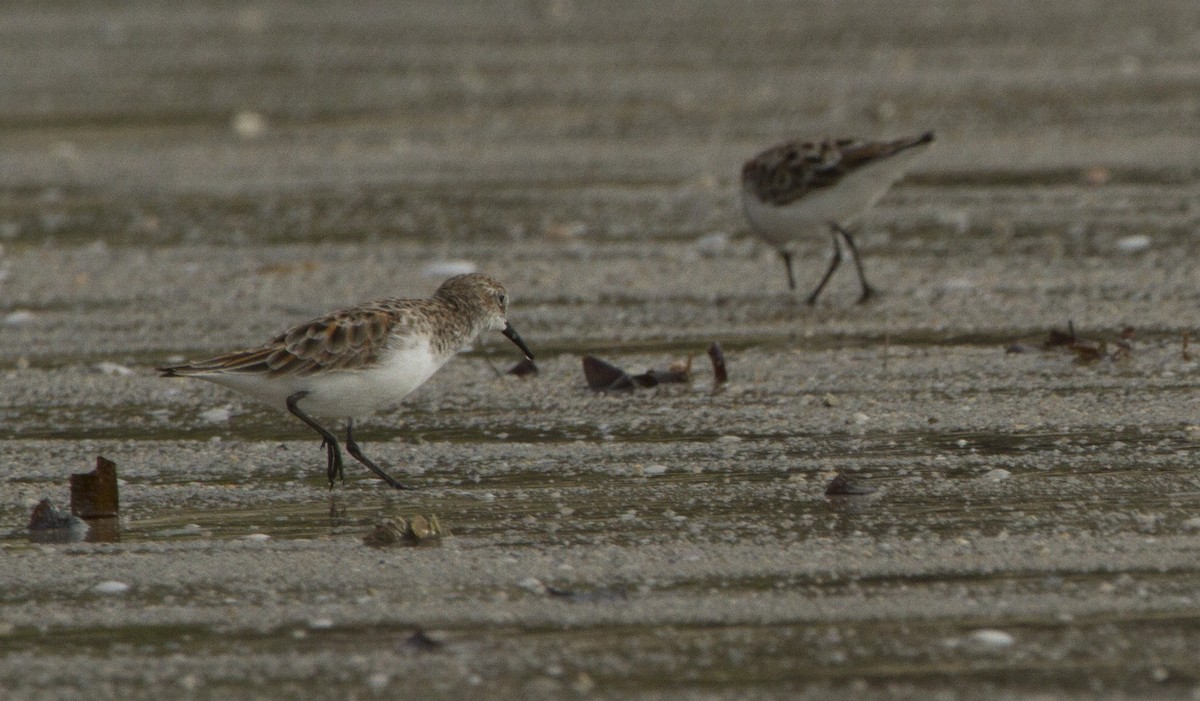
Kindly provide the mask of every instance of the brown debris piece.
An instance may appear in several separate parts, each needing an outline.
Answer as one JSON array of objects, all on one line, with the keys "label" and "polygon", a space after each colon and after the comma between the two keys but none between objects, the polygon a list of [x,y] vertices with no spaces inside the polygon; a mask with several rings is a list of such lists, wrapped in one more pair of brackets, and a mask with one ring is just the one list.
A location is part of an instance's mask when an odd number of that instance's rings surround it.
[{"label": "brown debris piece", "polygon": [[826,496],[855,495],[864,495],[876,492],[875,488],[862,485],[852,481],[839,471],[827,485],[825,493]]},{"label": "brown debris piece", "polygon": [[115,463],[101,456],[97,456],[95,470],[88,473],[78,473],[70,475],[71,503],[71,512],[83,519],[112,518],[117,516],[119,511],[119,498]]},{"label": "brown debris piece", "polygon": [[[1132,341],[1136,335],[1135,329],[1130,326],[1124,327],[1114,342],[1115,350],[1109,353],[1109,344],[1105,341],[1096,341],[1082,338],[1077,335],[1073,326],[1073,322],[1069,321],[1066,333],[1055,328],[1051,330],[1042,345],[1042,350],[1064,349],[1074,354],[1074,364],[1087,365],[1103,360],[1109,360],[1115,362],[1125,362],[1131,359],[1133,350]],[[1007,348],[1008,353],[1023,352],[1029,348],[1017,342]]]},{"label": "brown debris piece", "polygon": [[671,363],[666,370],[651,369],[632,378],[639,387],[652,387],[659,384],[684,383],[690,381],[693,357],[689,355],[685,360],[678,360]]},{"label": "brown debris piece", "polygon": [[1063,332],[1057,329],[1051,329],[1046,340],[1043,344],[1043,348],[1048,349],[1056,347],[1070,346],[1078,341],[1073,326],[1073,321],[1068,321],[1068,328],[1067,332]]},{"label": "brown debris piece", "polygon": [[637,375],[631,375],[622,369],[605,361],[587,354],[582,360],[584,375],[589,387],[596,391],[621,391],[653,387],[661,384],[690,382],[692,360],[690,355],[686,361],[676,361],[665,370],[653,369]]},{"label": "brown debris piece", "polygon": [[437,650],[444,646],[443,642],[432,638],[422,630],[418,629],[414,633],[404,640],[403,647],[420,652],[432,652]]},{"label": "brown debris piece", "polygon": [[714,341],[707,351],[713,367],[714,379],[714,390],[718,389],[728,382],[728,378],[725,360],[722,347],[718,341]]},{"label": "brown debris piece", "polygon": [[508,369],[507,374],[523,378],[537,376],[539,373],[539,369],[536,365],[533,360],[527,358],[522,360]]},{"label": "brown debris piece", "polygon": [[633,380],[625,371],[607,362],[590,355],[585,355],[582,360],[583,369],[588,385],[592,390],[601,391],[632,390],[635,386]]},{"label": "brown debris piece", "polygon": [[1073,351],[1076,356],[1074,362],[1078,364],[1090,364],[1107,357],[1107,345],[1103,342],[1096,343],[1087,341],[1077,341],[1068,346],[1069,350]]}]

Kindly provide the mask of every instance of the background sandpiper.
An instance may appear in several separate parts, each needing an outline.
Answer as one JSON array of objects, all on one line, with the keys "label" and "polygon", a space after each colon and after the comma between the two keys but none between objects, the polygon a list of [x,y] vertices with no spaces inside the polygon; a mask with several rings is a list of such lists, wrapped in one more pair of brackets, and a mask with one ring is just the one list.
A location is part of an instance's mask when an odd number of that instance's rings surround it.
[{"label": "background sandpiper", "polygon": [[864,141],[853,139],[828,139],[817,142],[788,142],[767,149],[745,163],[742,170],[742,199],[745,212],[755,232],[778,251],[786,266],[789,290],[796,287],[792,263],[792,245],[796,239],[820,227],[830,226],[835,252],[827,271],[805,301],[812,306],[842,259],[842,242],[851,252],[862,290],[859,302],[868,300],[876,291],[866,281],[857,248],[848,230],[863,212],[878,201],[904,172],[913,157],[922,152],[934,139],[932,131],[917,136],[889,141]]}]

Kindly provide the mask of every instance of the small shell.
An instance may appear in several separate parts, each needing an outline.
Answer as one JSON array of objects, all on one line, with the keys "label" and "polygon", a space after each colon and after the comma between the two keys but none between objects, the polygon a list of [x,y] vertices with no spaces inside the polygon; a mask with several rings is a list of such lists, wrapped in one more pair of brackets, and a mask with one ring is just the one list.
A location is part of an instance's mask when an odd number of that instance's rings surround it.
[{"label": "small shell", "polygon": [[442,535],[450,535],[443,528],[436,516],[431,515],[428,519],[420,515],[415,515],[407,519],[400,517],[393,519],[384,519],[377,523],[373,531],[364,537],[364,544],[373,547],[388,547],[397,545],[418,546],[440,546]]}]

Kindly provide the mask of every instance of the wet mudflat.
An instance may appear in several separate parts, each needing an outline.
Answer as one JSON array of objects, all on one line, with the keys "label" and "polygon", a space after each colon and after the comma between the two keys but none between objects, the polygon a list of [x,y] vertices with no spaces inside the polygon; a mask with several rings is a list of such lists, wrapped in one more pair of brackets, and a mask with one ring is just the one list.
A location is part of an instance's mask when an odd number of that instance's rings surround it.
[{"label": "wet mudflat", "polygon": [[[1,10],[0,41],[24,79],[0,83],[0,374],[0,685],[8,698],[325,697],[842,698],[1186,698],[1198,693],[1194,651],[1200,646],[1200,402],[1199,141],[1200,11],[1193,3],[970,6],[942,14],[924,3],[688,4],[666,18],[662,6],[618,3],[485,3],[449,12],[439,3],[300,9],[263,3],[190,10],[147,4]],[[457,260],[502,279],[514,297],[511,319],[539,356],[540,375],[523,379],[498,374],[519,359],[501,336],[454,360],[396,411],[363,421],[356,433],[365,450],[416,491],[390,492],[357,465],[330,491],[318,442],[300,423],[212,385],[155,378],[153,366],[252,344],[319,312],[381,295],[426,296]],[[843,270],[815,309],[786,294],[782,264],[750,236],[738,207],[736,175],[742,159],[784,136],[826,132],[890,136],[933,128],[940,138],[928,157],[874,209],[858,238],[880,299],[857,307],[854,276]],[[99,454],[116,461],[122,482],[119,542],[33,544],[23,526],[40,498],[66,503],[68,475],[89,470]],[[580,365],[590,353],[636,373],[694,355],[692,382],[617,394],[589,391]],[[370,548],[362,540],[381,519],[434,514],[451,533],[439,547]],[[796,255],[803,288],[823,271],[829,243],[818,234]],[[731,381],[716,393],[705,351],[714,340],[724,346]],[[1091,345],[1042,347],[1070,322]],[[837,472],[871,493],[825,496]]]}]

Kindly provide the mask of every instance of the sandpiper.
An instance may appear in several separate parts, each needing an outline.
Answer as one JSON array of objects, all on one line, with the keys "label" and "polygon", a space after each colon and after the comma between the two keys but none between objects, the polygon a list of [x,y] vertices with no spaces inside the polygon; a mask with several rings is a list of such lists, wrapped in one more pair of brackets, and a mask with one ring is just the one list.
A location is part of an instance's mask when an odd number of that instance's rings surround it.
[{"label": "sandpiper", "polygon": [[532,361],[532,353],[506,318],[508,296],[503,286],[488,276],[472,273],[449,278],[428,299],[382,299],[336,311],[291,328],[262,346],[185,364],[158,368],[164,377],[194,377],[228,387],[292,413],[320,435],[327,452],[327,474],[331,488],[344,471],[342,454],[336,436],[312,416],[347,418],[345,450],[393,488],[408,489],[363,455],[353,436],[353,418],[393,406],[429,378],[459,350],[470,343],[484,330],[499,330]]},{"label": "sandpiper", "polygon": [[742,200],[746,215],[757,234],[778,251],[786,266],[789,288],[794,290],[796,286],[792,264],[792,245],[796,239],[820,227],[830,226],[834,251],[828,270],[805,302],[812,305],[841,261],[843,241],[852,255],[862,289],[860,304],[876,293],[865,279],[858,250],[848,230],[865,210],[875,204],[902,175],[913,157],[923,151],[935,138],[931,131],[917,136],[889,141],[865,141],[854,139],[829,139],[807,142],[796,141],[784,143],[765,150],[745,163],[742,170]]}]

